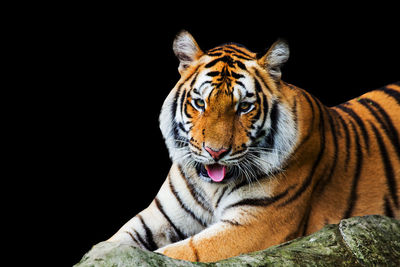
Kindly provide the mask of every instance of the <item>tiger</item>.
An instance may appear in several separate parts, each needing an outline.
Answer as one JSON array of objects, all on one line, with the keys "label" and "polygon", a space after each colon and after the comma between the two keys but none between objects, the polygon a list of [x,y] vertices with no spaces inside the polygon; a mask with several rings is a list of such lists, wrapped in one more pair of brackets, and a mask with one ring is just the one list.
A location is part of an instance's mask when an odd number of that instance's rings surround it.
[{"label": "tiger", "polygon": [[180,79],[166,98],[162,106],[159,119],[160,127],[172,164],[166,179],[151,204],[121,227],[108,241],[127,244],[178,259],[196,262],[213,262],[242,254],[261,250],[315,232],[327,224],[337,223],[344,218],[373,214],[381,214],[399,219],[400,215],[400,85],[398,81],[333,107],[327,107],[311,94],[300,88],[281,80],[282,67],[289,57],[289,46],[287,40],[279,39],[271,45],[265,54],[258,54],[237,43],[226,43],[203,52],[191,34],[184,30],[177,34],[173,42],[173,51],[179,61]]}]

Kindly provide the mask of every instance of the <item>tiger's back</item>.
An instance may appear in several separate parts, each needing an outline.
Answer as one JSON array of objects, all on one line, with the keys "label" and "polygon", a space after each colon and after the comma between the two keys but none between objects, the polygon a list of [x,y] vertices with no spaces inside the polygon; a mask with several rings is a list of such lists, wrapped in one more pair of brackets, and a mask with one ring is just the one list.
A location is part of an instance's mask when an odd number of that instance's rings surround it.
[{"label": "tiger's back", "polygon": [[340,105],[327,109],[329,127],[327,145],[333,156],[325,164],[333,174],[327,172],[327,178],[321,180],[321,184],[316,189],[312,202],[310,226],[308,233],[314,232],[327,223],[337,223],[340,219],[368,214],[384,214],[391,217],[399,218],[400,174],[400,145],[399,141],[400,123],[400,85],[396,83],[374,90]]}]

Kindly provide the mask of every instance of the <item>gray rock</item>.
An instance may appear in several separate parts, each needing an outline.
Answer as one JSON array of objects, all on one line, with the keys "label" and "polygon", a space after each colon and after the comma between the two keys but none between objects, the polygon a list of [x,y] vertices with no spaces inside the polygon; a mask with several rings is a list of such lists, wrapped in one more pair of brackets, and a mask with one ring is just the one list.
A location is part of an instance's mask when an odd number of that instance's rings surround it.
[{"label": "gray rock", "polygon": [[299,238],[264,250],[242,255],[213,263],[195,263],[174,259],[127,245],[102,242],[94,246],[75,267],[98,267],[153,266],[273,266],[400,266],[400,221],[383,216],[372,215],[361,217],[355,217],[343,220],[337,225],[328,225],[319,231],[308,236]]}]

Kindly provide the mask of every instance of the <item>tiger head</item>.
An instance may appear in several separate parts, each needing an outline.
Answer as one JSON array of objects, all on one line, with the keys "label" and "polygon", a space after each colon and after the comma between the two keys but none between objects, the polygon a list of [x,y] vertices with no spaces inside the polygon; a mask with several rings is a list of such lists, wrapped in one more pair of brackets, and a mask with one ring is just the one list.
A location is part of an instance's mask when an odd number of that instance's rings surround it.
[{"label": "tiger head", "polygon": [[265,55],[259,57],[241,45],[231,43],[219,46],[204,52],[200,49],[193,37],[187,31],[181,31],[173,42],[173,49],[180,62],[178,69],[181,77],[164,102],[160,116],[160,126],[172,160],[184,167],[192,167],[202,179],[211,182],[223,182],[240,179],[246,179],[250,182],[262,176],[267,176],[282,169],[296,142],[296,128],[291,110],[285,101],[285,97],[280,90],[281,84],[281,66],[288,60],[289,52],[287,43],[281,40],[274,43]]}]

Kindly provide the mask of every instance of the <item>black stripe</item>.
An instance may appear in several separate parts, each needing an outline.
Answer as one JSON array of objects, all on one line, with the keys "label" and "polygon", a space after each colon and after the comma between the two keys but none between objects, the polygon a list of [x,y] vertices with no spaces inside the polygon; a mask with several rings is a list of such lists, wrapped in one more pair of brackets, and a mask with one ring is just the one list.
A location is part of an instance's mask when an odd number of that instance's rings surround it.
[{"label": "black stripe", "polygon": [[328,109],[324,108],[325,114],[327,115],[328,119],[328,123],[330,127],[329,127],[333,142],[333,149],[334,147],[333,154],[332,164],[330,167],[329,171],[327,175],[324,174],[324,177],[321,177],[321,183],[319,189],[321,193],[324,190],[326,185],[329,184],[333,176],[333,174],[337,164],[338,154],[338,146],[337,131],[336,126],[333,120],[334,113],[332,112]]},{"label": "black stripe", "polygon": [[178,100],[180,97],[183,84],[183,82],[178,88],[175,93],[174,100],[172,103],[171,107],[172,107],[171,111],[172,115],[172,117],[174,120],[176,116],[176,112],[178,107]]},{"label": "black stripe", "polygon": [[337,139],[339,140],[342,136],[341,125],[338,121],[339,119],[336,110],[332,108],[329,108],[325,106],[325,108],[330,116],[332,117],[332,121],[336,130],[335,131],[338,137],[341,137]]},{"label": "black stripe", "polygon": [[[247,148],[243,149],[237,150],[236,151],[231,153],[229,159],[232,160],[239,158],[243,156],[243,152],[247,151]],[[239,154],[241,154],[241,155],[237,157],[232,157]]]},{"label": "black stripe", "polygon": [[199,65],[198,65],[192,73],[184,80],[180,86],[180,87],[192,78],[193,75],[197,75],[198,73],[198,69],[203,65],[201,64]]},{"label": "black stripe", "polygon": [[185,239],[186,237],[175,225],[171,220],[164,210],[162,205],[160,202],[156,196],[155,201],[156,206],[158,209],[162,214],[176,233],[178,237],[178,239],[171,240],[173,243],[178,241],[181,240]]},{"label": "black stripe", "polygon": [[184,203],[179,196],[173,184],[172,185],[172,181],[170,177],[171,176],[168,176],[170,189],[173,194],[177,200],[183,210],[184,210],[195,220],[200,224],[205,227],[207,226],[206,223],[205,223],[192,212]]},{"label": "black stripe", "polygon": [[249,184],[247,180],[245,179],[243,179],[243,181],[239,183],[232,188],[228,194],[229,195],[235,191],[243,187],[243,186],[247,186]]},{"label": "black stripe", "polygon": [[294,125],[296,131],[297,133],[298,127],[298,120],[297,105],[297,101],[295,97],[293,100],[293,105],[291,109],[293,117]]},{"label": "black stripe", "polygon": [[[251,116],[251,123],[256,123],[259,119],[261,115],[262,111],[262,109],[260,108],[259,107],[256,113],[252,118]],[[257,101],[260,99],[257,97],[256,103],[261,107],[261,102]],[[249,126],[253,129],[256,128],[256,126],[253,125]],[[262,129],[261,127],[257,127],[259,129],[256,131],[261,131]],[[259,134],[256,134],[256,138],[255,138],[256,140],[259,136]],[[238,111],[237,110],[238,114],[240,113],[239,109]]]},{"label": "black stripe", "polygon": [[175,118],[176,114],[177,107],[179,95],[180,95],[181,89],[183,85],[183,82],[177,89],[175,93],[174,100],[172,104],[172,110],[171,108],[172,118]]},{"label": "black stripe", "polygon": [[270,113],[271,126],[270,127],[269,132],[264,141],[265,142],[262,146],[262,147],[269,148],[274,148],[275,144],[275,136],[277,132],[278,121],[280,116],[280,114],[278,106],[278,101],[275,101],[272,105]]},{"label": "black stripe", "polygon": [[207,55],[217,57],[217,56],[221,56],[222,54],[222,52],[216,52],[212,53],[207,53]]},{"label": "black stripe", "polygon": [[230,220],[222,219],[219,221],[230,224],[232,226],[242,226],[241,224],[236,221]]},{"label": "black stripe", "polygon": [[177,125],[179,129],[185,133],[188,133],[188,130],[187,132],[182,123],[178,123]]},{"label": "black stripe", "polygon": [[[244,64],[240,61],[235,61],[235,62],[238,66],[240,68],[243,70],[247,71],[247,69],[245,65],[246,64]],[[240,57],[242,56],[234,55],[237,57],[245,59],[246,58]]]},{"label": "black stripe", "polygon": [[400,141],[399,135],[397,130],[394,126],[392,121],[390,117],[382,107],[382,106],[373,100],[368,98],[364,98],[358,100],[359,103],[366,107],[375,118],[381,126],[387,136],[391,142],[394,147],[398,157],[400,159]]},{"label": "black stripe", "polygon": [[303,214],[302,218],[299,223],[295,230],[289,233],[284,239],[285,242],[292,240],[300,236],[305,236],[308,226],[311,208],[312,207],[308,205],[305,212]]},{"label": "black stripe", "polygon": [[[236,84],[242,86],[246,91],[246,86],[240,81],[235,81]],[[247,92],[246,95],[247,97]]]},{"label": "black stripe", "polygon": [[[307,234],[308,224],[309,226],[309,221],[311,210],[311,206],[308,206],[307,210],[304,215],[303,219],[302,228],[302,236],[305,236]],[[300,227],[299,229],[301,229]]]},{"label": "black stripe", "polygon": [[[261,100],[260,95],[263,95],[262,89],[260,84],[256,78],[254,79],[254,83],[256,91],[256,99],[255,104],[257,104],[259,108],[258,107],[257,112],[251,119],[251,121],[253,124],[258,121],[261,115],[263,109],[260,108],[263,106]],[[246,92],[246,97],[250,97],[254,96],[254,93],[252,93]],[[262,130],[264,123],[263,121],[262,126],[259,126],[257,130],[258,132]],[[257,140],[260,136],[257,132],[254,139]],[[251,125],[251,128],[253,129],[256,127],[253,125]],[[266,116],[266,114],[264,114],[264,116],[263,120],[265,120]]]},{"label": "black stripe", "polygon": [[[260,127],[260,129],[263,129],[265,124],[269,108],[268,102],[265,94],[262,93],[262,106],[263,116],[262,123]],[[271,117],[273,116],[275,117],[280,113],[272,115],[272,111],[274,108],[277,109],[277,107],[278,106],[273,106],[276,104],[277,105],[277,101],[276,100],[273,104],[271,112]],[[276,110],[275,112],[277,112]]]},{"label": "black stripe", "polygon": [[309,105],[311,110],[312,122],[309,124],[313,125],[315,120],[315,112],[314,105],[312,100],[315,98],[308,93],[302,90],[301,92],[304,97]]},{"label": "black stripe", "polygon": [[206,52],[207,54],[212,53],[214,52],[223,50],[223,46],[222,45],[211,49],[210,49]]},{"label": "black stripe", "polygon": [[393,89],[387,88],[388,87],[384,87],[382,88],[376,89],[381,91],[383,92],[387,95],[395,99],[400,106],[400,92]]},{"label": "black stripe", "polygon": [[218,71],[213,71],[209,72],[205,75],[212,77],[214,77],[220,75],[220,72]]},{"label": "black stripe", "polygon": [[205,68],[210,68],[217,64],[217,63],[222,62],[226,63],[227,64],[231,67],[234,67],[233,64],[235,62],[231,56],[227,55],[225,55],[225,56],[217,58],[211,61],[205,65]]},{"label": "black stripe", "polygon": [[[246,91],[246,93],[245,97],[251,98],[252,97],[256,94],[249,92]],[[244,88],[244,85],[243,86]]]},{"label": "black stripe", "polygon": [[[251,58],[245,57],[237,54],[233,54],[231,55],[239,59],[248,60],[254,60]],[[242,62],[238,61],[235,61],[235,63],[237,63],[239,67],[245,70],[247,70],[245,66]],[[244,66],[240,66],[239,63],[243,65]]]},{"label": "black stripe", "polygon": [[349,164],[350,156],[351,142],[349,130],[346,122],[342,117],[342,116],[339,112],[334,109],[331,110],[336,114],[336,116],[340,122],[343,127],[343,128],[345,135],[345,145],[344,147],[346,156],[345,154],[344,168],[346,172]]},{"label": "black stripe", "polygon": [[197,72],[194,77],[190,84],[190,88],[193,88],[193,86],[196,81],[199,74],[198,72]]},{"label": "black stripe", "polygon": [[183,85],[183,82],[178,88],[175,94],[174,99],[174,100],[171,106],[172,108],[171,110],[173,122],[172,129],[176,147],[182,147],[182,143],[177,141],[178,139],[179,141],[180,137],[177,127],[177,125],[175,119],[177,110],[178,100],[179,96],[181,92],[181,89]]},{"label": "black stripe", "polygon": [[237,53],[236,52],[236,51],[232,49],[230,49],[226,47],[225,47],[223,51],[227,54],[229,54],[229,56],[231,56]]},{"label": "black stripe", "polygon": [[237,202],[227,206],[228,207],[225,207],[224,211],[230,208],[240,206],[260,206],[265,207],[270,205],[274,203],[287,195],[288,191],[292,188],[288,188],[288,189],[281,193],[277,195],[272,197],[256,198],[246,198]]},{"label": "black stripe", "polygon": [[217,209],[218,206],[223,197],[225,192],[228,188],[229,187],[224,187],[221,193],[220,194],[220,195],[215,205],[215,209]]},{"label": "black stripe", "polygon": [[[263,112],[263,115],[261,125],[256,128],[258,128],[254,138],[252,139],[257,140],[265,135],[265,130],[263,129],[267,118],[268,110],[269,107],[267,99],[265,95],[262,91],[261,86],[257,79],[255,79],[256,91],[257,91],[256,98],[256,102],[259,106],[260,107],[257,112],[252,119],[251,118],[253,124],[254,123],[258,121],[260,116],[261,116],[261,112]],[[262,95],[262,98],[260,98],[260,95]]]},{"label": "black stripe", "polygon": [[182,169],[180,165],[178,165],[178,169],[180,173],[181,176],[185,182],[186,186],[196,203],[201,206],[204,210],[208,211],[208,212],[212,210],[211,206],[209,204],[204,197],[203,194],[196,189],[186,176]]},{"label": "black stripe", "polygon": [[224,47],[232,49],[238,53],[242,54],[244,56],[248,57],[249,59],[253,59],[253,57],[245,52],[239,49],[238,49],[235,47],[231,45],[227,45]]},{"label": "black stripe", "polygon": [[187,95],[188,90],[183,89],[180,96],[179,100],[181,113],[180,115],[183,117],[182,115],[184,108],[185,105],[184,104],[185,99]]},{"label": "black stripe", "polygon": [[236,79],[244,78],[245,76],[241,74],[239,74],[233,71],[230,72],[232,73],[230,73],[233,78]]},{"label": "black stripe", "polygon": [[[207,100],[207,101],[209,104],[214,91],[216,91],[218,95],[218,90],[216,88],[212,88],[208,95]],[[213,83],[212,86],[214,86],[217,84]]]},{"label": "black stripe", "polygon": [[[184,114],[185,114],[187,118],[191,119],[193,117],[188,113],[187,108],[188,104],[190,104],[192,106],[188,101],[186,101],[186,105],[184,100],[187,100],[189,96],[189,90],[187,90],[184,98],[181,103],[182,107],[180,108],[182,109]],[[183,118],[183,113],[182,116]]]},{"label": "black stripe", "polygon": [[390,205],[390,203],[386,195],[384,198],[384,208],[385,214],[386,216],[394,218],[394,213]]},{"label": "black stripe", "polygon": [[254,68],[254,73],[257,77],[258,78],[260,79],[267,90],[272,94],[273,94],[273,93],[264,80],[258,70]]},{"label": "black stripe", "polygon": [[139,240],[139,245],[142,245],[142,248],[144,248],[148,250],[152,250],[151,249],[145,241],[141,236],[136,230],[133,230]]},{"label": "black stripe", "polygon": [[352,182],[351,191],[348,200],[347,208],[344,213],[343,218],[347,218],[351,217],[355,204],[358,198],[357,193],[357,189],[360,176],[361,172],[361,169],[363,161],[363,155],[358,133],[356,128],[353,122],[349,120],[349,123],[352,128],[353,132],[352,136],[354,136],[355,152],[356,153],[355,158],[356,160],[355,169]]},{"label": "black stripe", "polygon": [[217,64],[219,62],[224,61],[224,57],[221,57],[217,58],[211,61],[205,65],[205,68],[210,68]]},{"label": "black stripe", "polygon": [[338,147],[337,129],[336,126],[334,119],[336,119],[337,118],[332,116],[334,116],[333,111],[332,113],[330,109],[326,109],[325,107],[325,114],[326,114],[328,118],[328,122],[330,127],[330,132],[332,136],[334,144],[333,168],[335,167],[337,159]]},{"label": "black stripe", "polygon": [[397,185],[394,172],[393,167],[391,163],[390,158],[382,137],[379,132],[377,128],[370,121],[370,124],[372,128],[378,143],[378,147],[379,147],[383,165],[384,165],[384,169],[388,188],[392,199],[397,209],[399,207],[399,203],[397,193],[396,195],[397,189]]},{"label": "black stripe", "polygon": [[310,185],[313,177],[316,171],[318,166],[319,166],[325,151],[325,122],[321,107],[321,105],[317,99],[312,98],[317,105],[318,110],[319,114],[319,121],[320,145],[319,152],[315,161],[308,175],[300,187],[295,193],[294,195],[293,195],[283,203],[279,206],[284,206],[294,201],[301,196]]},{"label": "black stripe", "polygon": [[[185,116],[189,119],[192,119],[192,116],[189,114],[187,109],[188,105],[188,104],[193,107],[194,106],[190,103],[189,103],[185,105],[184,106],[184,112]],[[186,125],[188,123],[187,121]]]},{"label": "black stripe", "polygon": [[369,153],[369,138],[368,133],[362,120],[352,108],[344,105],[348,105],[345,103],[337,106],[336,107],[349,114],[357,123],[361,131],[364,141],[367,150]]},{"label": "black stripe", "polygon": [[297,149],[301,147],[304,143],[308,141],[308,140],[312,135],[314,129],[315,115],[315,111],[313,103],[311,100],[312,97],[306,92],[302,90],[300,90],[300,91],[308,104],[310,106],[311,112],[311,121],[309,124],[310,126],[308,132],[303,136],[296,149],[293,153],[294,155],[297,151]]},{"label": "black stripe", "polygon": [[261,94],[263,93],[262,87],[260,83],[259,84],[259,79],[261,79],[259,76],[257,80],[257,78],[254,78],[255,89],[256,91],[257,92]]},{"label": "black stripe", "polygon": [[152,232],[148,227],[146,223],[144,222],[143,218],[140,214],[138,215],[137,215],[140,220],[145,231],[145,237],[147,246],[148,244],[149,250],[153,251],[157,249],[158,247],[154,241]]},{"label": "black stripe", "polygon": [[189,239],[189,246],[192,250],[195,257],[195,262],[199,262],[200,260],[197,249],[195,247],[193,243],[193,237],[192,235]]},{"label": "black stripe", "polygon": [[251,58],[239,55],[236,51],[240,51],[239,50],[231,49],[227,47],[225,47],[224,52],[228,54],[229,54],[230,57],[234,56],[244,58],[250,60],[251,60]]},{"label": "black stripe", "polygon": [[[210,81],[204,81],[199,87],[198,86],[199,90],[206,84],[212,84],[212,83],[211,79]],[[200,96],[201,96],[201,94],[197,89],[193,89],[194,92]]]},{"label": "black stripe", "polygon": [[137,239],[135,238],[133,234],[127,231],[124,232],[128,234],[129,234],[129,235],[136,244],[141,245]]}]

